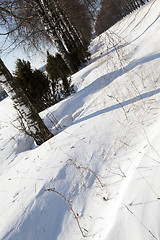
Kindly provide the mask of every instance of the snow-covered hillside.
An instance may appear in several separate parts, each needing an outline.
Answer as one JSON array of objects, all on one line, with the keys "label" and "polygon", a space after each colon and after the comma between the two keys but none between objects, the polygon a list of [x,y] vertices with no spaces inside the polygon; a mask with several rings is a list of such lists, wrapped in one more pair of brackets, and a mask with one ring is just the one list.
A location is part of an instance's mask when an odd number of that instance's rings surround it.
[{"label": "snow-covered hillside", "polygon": [[92,56],[86,67],[73,75],[72,80],[76,87],[76,93],[40,114],[55,136],[38,148],[30,138],[19,132],[16,113],[9,98],[0,102],[0,218],[0,239],[7,240],[83,240],[82,232],[88,240],[145,240],[160,239],[160,91],[160,0],[155,0],[148,3],[140,9],[132,13],[105,33],[93,40],[90,47]]}]

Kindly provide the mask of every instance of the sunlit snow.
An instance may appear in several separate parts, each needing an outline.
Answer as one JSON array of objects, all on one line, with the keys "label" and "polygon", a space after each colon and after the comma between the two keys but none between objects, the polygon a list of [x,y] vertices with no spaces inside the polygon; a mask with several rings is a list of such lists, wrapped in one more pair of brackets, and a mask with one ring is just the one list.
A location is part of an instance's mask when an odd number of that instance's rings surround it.
[{"label": "sunlit snow", "polygon": [[155,0],[148,3],[122,20],[106,32],[91,41],[90,50],[92,55],[90,60],[84,68],[72,76],[72,81],[75,85],[76,93],[40,114],[49,128],[55,136],[39,147],[35,146],[33,140],[19,131],[16,112],[12,106],[11,100],[7,98],[0,102],[0,216],[0,240],[83,240],[82,231],[88,240],[147,240],[160,239],[160,0]]}]

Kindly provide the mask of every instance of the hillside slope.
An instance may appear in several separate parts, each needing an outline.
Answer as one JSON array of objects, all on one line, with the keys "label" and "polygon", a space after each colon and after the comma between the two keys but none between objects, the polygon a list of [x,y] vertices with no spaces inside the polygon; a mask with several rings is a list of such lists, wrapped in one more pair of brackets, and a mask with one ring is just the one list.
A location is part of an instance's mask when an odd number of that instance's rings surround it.
[{"label": "hillside slope", "polygon": [[90,48],[92,55],[87,65],[72,77],[76,89],[76,93],[40,114],[55,136],[38,148],[30,138],[19,132],[16,112],[8,98],[0,102],[0,191],[1,195],[0,200],[0,240],[78,240],[83,239],[82,233],[90,240],[145,240],[160,239],[160,148],[159,144],[160,136],[160,21],[160,0],[155,0],[148,3],[140,9],[132,13],[103,34],[92,41]]}]

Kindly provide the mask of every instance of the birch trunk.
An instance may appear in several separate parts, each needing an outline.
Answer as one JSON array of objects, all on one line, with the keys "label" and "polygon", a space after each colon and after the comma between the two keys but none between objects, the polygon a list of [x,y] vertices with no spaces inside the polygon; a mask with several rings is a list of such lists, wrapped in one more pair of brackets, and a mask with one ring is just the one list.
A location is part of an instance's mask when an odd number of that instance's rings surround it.
[{"label": "birch trunk", "polygon": [[0,60],[0,82],[2,86],[7,93],[9,97],[13,100],[15,108],[17,109],[19,114],[22,117],[21,122],[22,120],[25,127],[25,128],[29,130],[29,135],[34,138],[35,141],[37,145],[40,145],[52,137],[53,137],[53,135],[48,129],[42,120],[39,116],[38,113],[29,100],[21,88],[18,83],[13,77],[12,75],[6,67],[1,59]]},{"label": "birch trunk", "polygon": [[65,47],[64,46],[62,41],[58,35],[58,31],[56,31],[56,20],[49,9],[47,7],[47,3],[46,5],[45,1],[37,0],[33,0],[29,3],[31,4],[31,2],[34,9],[36,13],[37,12],[40,19],[40,20],[44,26],[46,31],[47,31],[48,35],[53,42],[57,49],[59,53],[63,59],[71,73],[74,73],[76,69],[75,68],[74,64]]},{"label": "birch trunk", "polygon": [[73,39],[75,45],[77,46],[78,50],[81,50],[84,44],[83,39],[82,41],[83,37],[81,35],[71,23],[64,10],[59,6],[58,1],[55,0],[54,2],[55,10],[58,14],[63,24],[66,29],[66,32],[67,30],[69,34],[71,39]]}]

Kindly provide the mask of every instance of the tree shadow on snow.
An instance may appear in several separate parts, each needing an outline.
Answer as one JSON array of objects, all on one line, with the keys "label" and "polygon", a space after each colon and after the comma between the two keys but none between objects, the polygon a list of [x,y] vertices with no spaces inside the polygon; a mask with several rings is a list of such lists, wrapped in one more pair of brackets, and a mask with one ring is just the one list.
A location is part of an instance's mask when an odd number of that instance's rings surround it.
[{"label": "tree shadow on snow", "polygon": [[77,94],[81,94],[83,92],[88,92],[89,94],[93,94],[102,89],[102,88],[107,86],[119,77],[128,72],[132,70],[139,65],[152,61],[158,58],[160,58],[160,53],[154,53],[156,54],[152,54],[145,57],[143,57],[137,60],[133,61],[127,65],[127,66],[114,71],[110,73],[108,73],[98,78],[92,83],[77,93]]},{"label": "tree shadow on snow", "polygon": [[67,122],[67,120],[63,121],[64,129],[62,125],[62,129],[59,132],[63,131],[65,129],[69,126],[85,120],[103,113],[111,111],[127,105],[129,104],[159,93],[159,89],[152,91],[149,93],[142,94],[134,98],[104,109],[97,112],[91,114],[78,120],[83,113],[85,109],[84,105],[85,105],[86,100],[85,99],[94,94],[100,90],[106,87],[119,77],[123,75],[132,70],[138,66],[143,64],[154,60],[160,58],[160,53],[154,53],[156,54],[149,55],[133,61],[127,65],[127,66],[101,76],[94,81],[83,89],[78,92],[67,99],[65,99],[65,101],[61,106],[60,111],[56,111],[51,114],[57,115],[56,116],[57,120],[61,123],[61,122],[65,116],[71,117],[71,121]]},{"label": "tree shadow on snow", "polygon": [[[147,16],[148,18],[148,15],[152,8],[154,4],[157,0],[154,0],[147,11],[142,18],[134,27],[134,28],[131,29],[130,32],[134,31],[143,21]],[[138,14],[140,13],[141,15],[141,8],[136,10],[139,10],[134,13],[136,13],[134,19],[130,22],[132,23],[128,23],[130,24],[123,30],[123,32],[128,28],[129,28],[131,24],[135,21]]]},{"label": "tree shadow on snow", "polygon": [[[92,83],[86,87],[76,94],[75,98],[73,97],[72,101],[75,103],[77,97],[78,103],[79,101],[82,105],[77,107],[79,107],[83,106],[83,104],[85,101],[85,97],[86,97],[95,93],[105,87],[106,87],[115,80],[119,77],[128,72],[132,70],[139,65],[152,61],[158,58],[160,58],[160,53],[156,53],[156,54],[149,55],[145,57],[143,57],[130,63],[125,67],[102,76],[98,78]],[[160,87],[159,89],[145,93],[128,100],[121,103],[119,103],[96,112],[89,115],[80,119],[80,120],[75,121],[75,123],[78,123],[88,119],[107,112],[117,109],[138,101],[152,96],[159,93],[160,91]],[[72,108],[73,112],[77,110],[76,106],[76,104],[73,105],[76,109]],[[88,91],[88,95],[86,94]]]},{"label": "tree shadow on snow", "polygon": [[114,110],[121,108],[134,103],[139,101],[150,97],[159,93],[160,93],[160,88],[143,94],[141,94],[133,98],[120,103],[114,105],[103,109],[91,114],[87,116],[82,118],[75,122],[76,124],[84,121],[97,116]]}]

